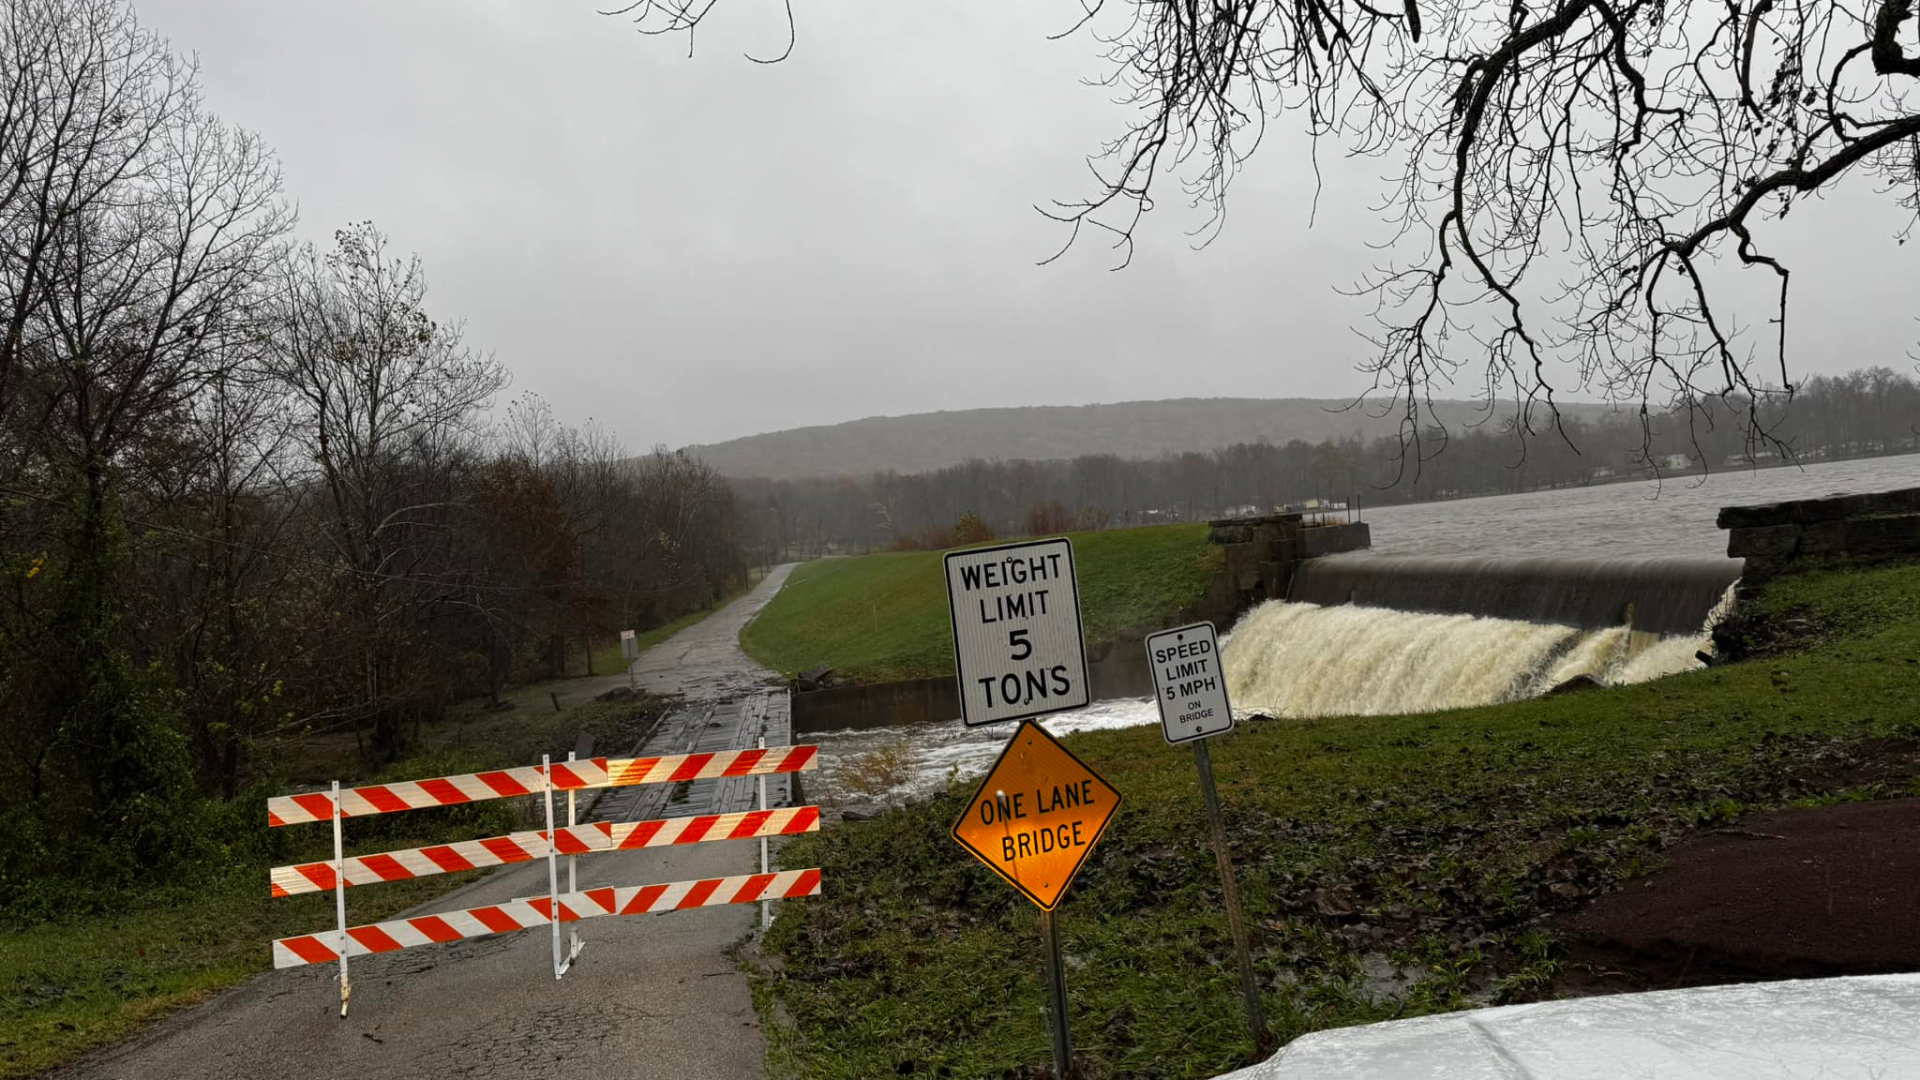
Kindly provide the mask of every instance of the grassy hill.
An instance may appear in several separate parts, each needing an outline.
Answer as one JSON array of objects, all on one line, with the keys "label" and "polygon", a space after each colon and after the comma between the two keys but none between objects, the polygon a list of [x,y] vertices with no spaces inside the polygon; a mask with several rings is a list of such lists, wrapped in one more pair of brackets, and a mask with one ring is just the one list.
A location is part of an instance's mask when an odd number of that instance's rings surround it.
[{"label": "grassy hill", "polygon": [[[865,474],[887,470],[914,475],[970,460],[1050,460],[1109,453],[1131,459],[1151,459],[1170,452],[1205,451],[1243,442],[1314,442],[1357,435],[1370,439],[1394,433],[1399,414],[1376,417],[1377,406],[1352,408],[1346,399],[1259,399],[1219,398],[964,410],[869,418],[833,425],[798,428],[687,448],[725,476],[776,479]],[[1436,401],[1435,414],[1454,427],[1485,416],[1476,402]],[[1569,415],[1592,420],[1605,406],[1574,403],[1562,407]]]},{"label": "grassy hill", "polygon": [[[941,552],[905,552],[816,561],[797,568],[781,591],[742,633],[742,647],[760,663],[789,675],[825,665],[843,677],[863,681],[883,681],[952,673],[955,668]],[[1090,644],[1160,621],[1199,598],[1219,556],[1207,542],[1207,526],[1198,523],[1075,534],[1073,538],[1084,628]]]},{"label": "grassy hill", "polygon": [[[1283,1041],[1312,1030],[1551,996],[1585,971],[1542,919],[1655,870],[1677,840],[1779,806],[1914,795],[1920,779],[1880,767],[1890,745],[1909,746],[1920,730],[1913,657],[1920,655],[1920,566],[1779,580],[1765,603],[1809,631],[1812,648],[1642,684],[1442,714],[1287,722],[1257,720],[1212,745],[1267,1013]],[[894,1076],[1032,1076],[1049,1051],[1040,1011],[1045,984],[1034,908],[953,844],[948,832],[972,782],[870,821],[840,823],[783,848],[784,866],[820,866],[831,887],[815,899],[783,905],[766,945],[778,968],[758,985],[775,1066],[820,1080]],[[1210,1077],[1245,1064],[1253,1051],[1240,1021],[1237,978],[1191,757],[1150,726],[1069,736],[1071,749],[1123,792],[1127,801],[1060,910],[1075,1045],[1090,1076],[1149,1078]]]}]

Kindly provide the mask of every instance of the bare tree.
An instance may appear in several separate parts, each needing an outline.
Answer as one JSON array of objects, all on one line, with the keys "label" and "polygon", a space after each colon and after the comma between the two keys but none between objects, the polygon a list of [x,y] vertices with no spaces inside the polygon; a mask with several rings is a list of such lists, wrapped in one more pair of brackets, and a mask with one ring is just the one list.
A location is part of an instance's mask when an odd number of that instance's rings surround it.
[{"label": "bare tree", "polygon": [[[1219,226],[1229,186],[1272,118],[1292,112],[1314,138],[1395,163],[1399,183],[1390,204],[1408,260],[1387,264],[1360,286],[1378,299],[1370,369],[1378,395],[1401,413],[1402,443],[1418,461],[1430,426],[1433,389],[1465,378],[1489,401],[1512,400],[1518,437],[1562,427],[1557,395],[1601,391],[1614,400],[1679,407],[1706,421],[1705,399],[1740,404],[1750,440],[1766,441],[1764,402],[1795,392],[1788,352],[1789,269],[1762,241],[1763,223],[1849,175],[1872,176],[1900,206],[1920,212],[1920,51],[1912,0],[1779,3],[1774,0],[1184,0],[1088,1],[1076,31],[1098,34],[1106,48],[1107,82],[1135,119],[1093,156],[1094,192],[1045,212],[1069,228],[1068,246],[1087,228],[1106,233],[1129,260],[1135,231],[1171,172]],[[644,0],[617,10],[648,32],[693,32],[716,0]],[[1723,272],[1742,269],[1765,276],[1773,294],[1771,326],[1758,335],[1737,321]]]},{"label": "bare tree", "polygon": [[343,568],[356,641],[349,667],[354,676],[352,721],[372,724],[374,753],[384,759],[398,752],[404,731],[402,721],[427,666],[410,634],[423,605],[458,602],[462,583],[435,560],[444,548],[449,520],[462,498],[447,475],[466,443],[479,432],[479,413],[507,383],[506,372],[490,357],[464,347],[457,329],[437,324],[424,311],[426,281],[419,259],[389,259],[384,235],[368,223],[338,231],[336,249],[323,256],[310,246],[296,253],[287,269],[276,342],[276,370],[297,403],[294,434],[317,467],[326,541]]}]

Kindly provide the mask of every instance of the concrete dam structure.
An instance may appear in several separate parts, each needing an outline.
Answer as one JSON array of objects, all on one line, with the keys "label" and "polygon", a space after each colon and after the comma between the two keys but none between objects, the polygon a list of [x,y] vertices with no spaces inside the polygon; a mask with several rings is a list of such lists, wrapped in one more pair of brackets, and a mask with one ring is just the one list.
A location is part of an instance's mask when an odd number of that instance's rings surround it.
[{"label": "concrete dam structure", "polygon": [[1743,571],[1741,562],[1727,558],[1681,558],[1638,560],[1431,558],[1360,555],[1331,557],[1303,563],[1295,574],[1287,599],[1326,606],[1348,603],[1416,612],[1460,614],[1597,629],[1630,624],[1634,630],[1663,635],[1697,633]]},{"label": "concrete dam structure", "polygon": [[1433,558],[1344,554],[1299,561],[1287,578],[1283,602],[1263,602],[1239,621],[1223,652],[1230,692],[1238,707],[1289,717],[1389,714],[1474,706],[1533,697],[1574,686],[1635,683],[1698,668],[1715,652],[1712,629],[1735,610],[1737,593],[1779,575],[1819,566],[1871,563],[1920,555],[1920,488],[1722,510],[1718,524],[1729,532],[1729,554],[1744,558],[1671,558],[1636,560]]}]

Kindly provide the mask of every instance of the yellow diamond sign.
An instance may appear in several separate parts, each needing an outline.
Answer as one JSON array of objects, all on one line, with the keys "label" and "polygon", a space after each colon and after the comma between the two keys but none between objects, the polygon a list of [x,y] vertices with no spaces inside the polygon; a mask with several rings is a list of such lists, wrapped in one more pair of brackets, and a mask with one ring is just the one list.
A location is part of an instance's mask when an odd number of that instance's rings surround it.
[{"label": "yellow diamond sign", "polygon": [[951,830],[955,840],[1045,910],[1052,911],[1123,800],[1118,792],[1033,721],[1023,721]]}]

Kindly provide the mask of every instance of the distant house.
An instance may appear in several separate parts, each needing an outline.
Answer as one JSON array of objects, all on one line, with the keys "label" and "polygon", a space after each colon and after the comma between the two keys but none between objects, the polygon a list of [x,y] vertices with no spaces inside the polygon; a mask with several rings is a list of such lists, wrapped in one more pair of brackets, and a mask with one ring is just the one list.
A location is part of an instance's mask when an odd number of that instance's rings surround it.
[{"label": "distant house", "polygon": [[1665,468],[1671,470],[1686,470],[1691,468],[1693,463],[1691,457],[1684,453],[1676,453],[1665,456],[1663,464]]}]

